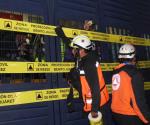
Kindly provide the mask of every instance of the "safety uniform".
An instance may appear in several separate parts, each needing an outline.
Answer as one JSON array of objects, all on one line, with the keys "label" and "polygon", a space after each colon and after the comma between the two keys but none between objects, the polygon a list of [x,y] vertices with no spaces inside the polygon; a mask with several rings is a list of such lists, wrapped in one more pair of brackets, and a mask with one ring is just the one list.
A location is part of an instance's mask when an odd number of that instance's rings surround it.
[{"label": "safety uniform", "polygon": [[[150,122],[150,112],[148,111],[148,107],[146,104],[146,102],[144,96],[144,84],[143,79],[138,71],[135,66],[130,64],[126,64],[122,63],[123,64],[120,64],[115,68],[113,77],[112,78],[112,102],[111,106],[112,112],[116,114],[117,117],[120,117],[121,115],[125,116],[123,117],[122,118],[130,118],[134,116],[140,119],[143,123],[148,124],[146,123]],[[124,119],[124,123],[125,122],[127,121]]]},{"label": "safety uniform", "polygon": [[[80,70],[80,78],[82,89],[82,94],[84,105],[84,111],[89,112],[87,111],[91,111],[92,101],[92,97],[91,90],[89,86],[85,77],[85,73],[84,70]],[[108,90],[107,90],[104,79],[102,73],[101,68],[98,62],[96,62],[96,65],[95,63],[97,70],[98,75],[99,83],[98,81],[100,92],[99,90],[100,94],[100,101],[101,99],[99,106],[102,106],[108,102],[109,98]]]},{"label": "safety uniform", "polygon": [[100,106],[102,106],[107,103],[109,99],[109,95],[105,84],[101,69],[99,62],[98,63],[97,57],[93,51],[89,53],[88,54],[88,55],[82,58],[81,59],[79,62],[79,67],[80,79],[82,95],[83,100],[84,104],[84,111],[88,112],[89,111],[93,111],[97,112],[98,111]]}]

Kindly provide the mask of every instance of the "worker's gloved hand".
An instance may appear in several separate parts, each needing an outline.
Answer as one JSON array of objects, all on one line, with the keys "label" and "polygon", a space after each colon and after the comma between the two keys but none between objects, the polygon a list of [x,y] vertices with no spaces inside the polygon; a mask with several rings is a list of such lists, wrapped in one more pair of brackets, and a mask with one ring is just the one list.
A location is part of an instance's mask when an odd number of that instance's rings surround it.
[{"label": "worker's gloved hand", "polygon": [[98,125],[96,124],[100,125],[103,125],[102,116],[101,112],[93,112],[93,111],[89,113],[88,118],[90,122],[91,125]]},{"label": "worker's gloved hand", "polygon": [[67,104],[68,112],[70,113],[74,112],[74,108],[73,99],[73,88],[74,87],[70,86],[70,91],[67,97]]},{"label": "worker's gloved hand", "polygon": [[67,104],[68,112],[70,113],[74,112],[74,106],[72,102],[68,102]]},{"label": "worker's gloved hand", "polygon": [[63,38],[67,36],[63,33],[65,32],[63,31],[61,26],[57,26],[55,29],[55,31],[58,37]]},{"label": "worker's gloved hand", "polygon": [[84,30],[92,30],[93,21],[91,20],[85,20],[84,25]]},{"label": "worker's gloved hand", "polygon": [[98,116],[98,112],[95,112],[91,111],[91,115],[93,118],[97,118]]}]

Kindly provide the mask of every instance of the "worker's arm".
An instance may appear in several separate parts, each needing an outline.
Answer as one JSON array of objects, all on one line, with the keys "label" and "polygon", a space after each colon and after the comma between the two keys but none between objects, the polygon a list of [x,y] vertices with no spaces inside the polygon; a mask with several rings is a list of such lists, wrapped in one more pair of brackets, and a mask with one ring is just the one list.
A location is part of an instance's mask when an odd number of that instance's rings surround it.
[{"label": "worker's arm", "polygon": [[95,112],[97,113],[99,109],[100,105],[100,90],[98,77],[97,70],[95,63],[95,61],[93,60],[88,60],[85,65],[84,68],[86,76],[85,76],[87,80],[91,90],[92,96],[92,108],[91,112]]},{"label": "worker's arm", "polygon": [[69,46],[71,42],[71,41],[65,34],[61,26],[57,26],[55,29],[55,31],[57,35],[57,36],[61,38],[65,45]]}]

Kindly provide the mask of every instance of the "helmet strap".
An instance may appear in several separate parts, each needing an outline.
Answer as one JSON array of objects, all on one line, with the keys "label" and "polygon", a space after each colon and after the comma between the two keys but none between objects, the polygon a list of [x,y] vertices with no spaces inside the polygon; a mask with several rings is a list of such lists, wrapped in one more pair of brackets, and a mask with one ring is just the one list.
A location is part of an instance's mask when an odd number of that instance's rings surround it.
[{"label": "helmet strap", "polygon": [[75,58],[79,58],[80,56],[79,51],[81,50],[77,49],[74,49],[74,56]]}]

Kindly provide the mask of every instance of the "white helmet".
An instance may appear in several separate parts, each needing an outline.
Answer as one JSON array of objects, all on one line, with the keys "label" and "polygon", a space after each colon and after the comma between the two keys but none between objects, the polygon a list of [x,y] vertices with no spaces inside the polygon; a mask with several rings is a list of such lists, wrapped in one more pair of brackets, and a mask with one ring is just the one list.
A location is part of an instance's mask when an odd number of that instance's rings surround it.
[{"label": "white helmet", "polygon": [[91,49],[91,48],[93,45],[89,38],[87,36],[81,35],[79,35],[75,37],[74,38],[71,43],[70,46],[74,48],[82,48],[87,50]]},{"label": "white helmet", "polygon": [[119,50],[118,57],[119,59],[124,58],[131,59],[135,57],[135,47],[133,45],[129,44],[125,44],[121,46]]}]

